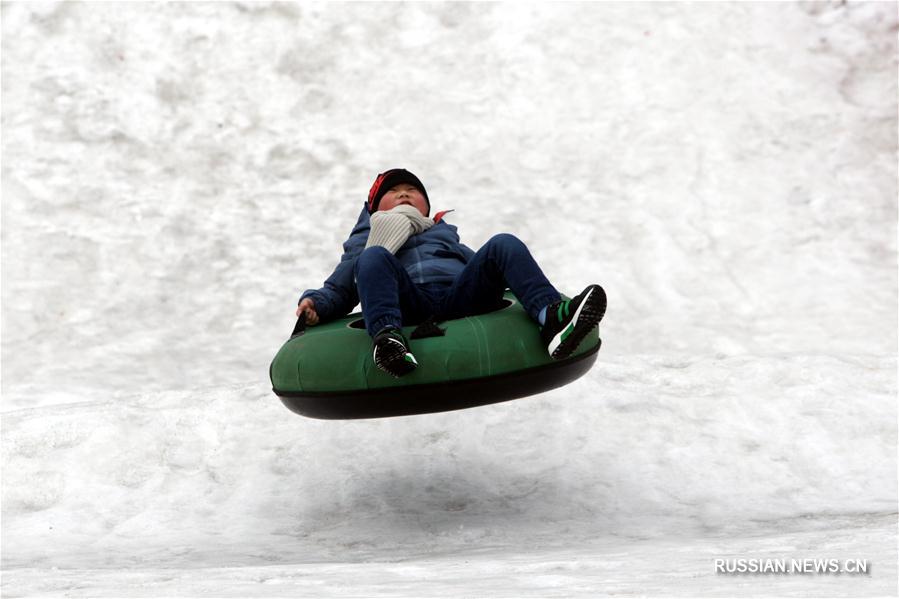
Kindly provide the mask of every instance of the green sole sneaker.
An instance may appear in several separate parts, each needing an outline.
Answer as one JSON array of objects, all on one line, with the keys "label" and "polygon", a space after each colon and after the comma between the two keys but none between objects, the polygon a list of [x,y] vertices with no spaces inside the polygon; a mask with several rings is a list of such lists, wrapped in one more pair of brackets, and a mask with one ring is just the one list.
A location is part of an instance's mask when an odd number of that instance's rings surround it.
[{"label": "green sole sneaker", "polygon": [[405,340],[400,332],[394,329],[390,329],[379,333],[374,337],[373,358],[376,367],[396,378],[400,377],[416,369],[418,364],[413,354],[408,350]]},{"label": "green sole sneaker", "polygon": [[596,327],[603,317],[607,306],[607,300],[606,295],[602,287],[594,284],[587,287],[582,293],[568,301],[559,303],[555,308],[556,314],[547,314],[547,319],[553,318],[555,326],[547,325],[542,333],[547,344],[547,350],[553,359],[559,360],[569,357],[577,348],[586,336]]}]

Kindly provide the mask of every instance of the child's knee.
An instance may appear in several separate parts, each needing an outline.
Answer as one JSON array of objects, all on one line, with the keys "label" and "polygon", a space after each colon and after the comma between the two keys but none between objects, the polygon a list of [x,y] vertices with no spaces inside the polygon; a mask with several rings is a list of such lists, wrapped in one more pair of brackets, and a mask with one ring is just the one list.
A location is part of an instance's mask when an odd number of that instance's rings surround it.
[{"label": "child's knee", "polygon": [[365,257],[377,259],[382,259],[386,257],[392,256],[391,252],[382,246],[375,245],[367,248],[360,254],[360,258]]},{"label": "child's knee", "polygon": [[514,235],[509,233],[499,233],[491,237],[488,241],[488,245],[502,249],[518,249],[524,247],[523,242]]},{"label": "child's knee", "polygon": [[372,265],[381,265],[389,262],[394,257],[387,249],[381,246],[372,246],[364,250],[357,259],[354,270],[357,277],[360,271],[367,271],[371,269]]}]

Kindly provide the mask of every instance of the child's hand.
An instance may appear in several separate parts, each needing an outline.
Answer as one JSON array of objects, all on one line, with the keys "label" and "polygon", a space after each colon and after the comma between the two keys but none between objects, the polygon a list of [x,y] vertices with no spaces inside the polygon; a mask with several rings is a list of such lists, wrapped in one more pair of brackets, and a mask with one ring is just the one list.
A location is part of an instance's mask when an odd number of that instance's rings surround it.
[{"label": "child's hand", "polygon": [[306,315],[306,325],[318,325],[319,319],[315,310],[314,303],[311,298],[305,298],[300,303],[296,311],[297,318],[301,315],[304,311]]}]

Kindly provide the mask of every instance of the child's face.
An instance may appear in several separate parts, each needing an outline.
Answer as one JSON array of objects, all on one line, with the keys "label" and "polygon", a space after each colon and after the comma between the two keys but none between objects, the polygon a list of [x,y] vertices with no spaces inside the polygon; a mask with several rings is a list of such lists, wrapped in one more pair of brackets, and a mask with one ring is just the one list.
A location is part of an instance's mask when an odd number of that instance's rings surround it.
[{"label": "child's face", "polygon": [[411,184],[402,183],[393,187],[383,196],[378,205],[378,211],[387,211],[399,205],[404,204],[410,205],[418,209],[424,217],[427,215],[428,209],[427,203],[421,191]]}]

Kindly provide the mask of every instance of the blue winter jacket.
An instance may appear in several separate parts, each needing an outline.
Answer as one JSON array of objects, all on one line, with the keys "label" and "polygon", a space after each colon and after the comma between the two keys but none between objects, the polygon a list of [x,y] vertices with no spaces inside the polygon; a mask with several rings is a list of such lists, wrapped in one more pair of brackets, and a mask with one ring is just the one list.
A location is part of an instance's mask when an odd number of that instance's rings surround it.
[{"label": "blue winter jacket", "polygon": [[[397,258],[409,274],[415,284],[450,284],[474,255],[472,250],[460,242],[456,227],[441,220],[433,226],[418,235],[412,235],[396,253]],[[343,244],[344,252],[338,265],[320,289],[304,291],[299,301],[309,296],[314,302],[316,312],[322,321],[332,320],[346,315],[360,302],[354,278],[354,269],[356,260],[365,247],[370,230],[370,219],[365,204],[349,237]]]}]

